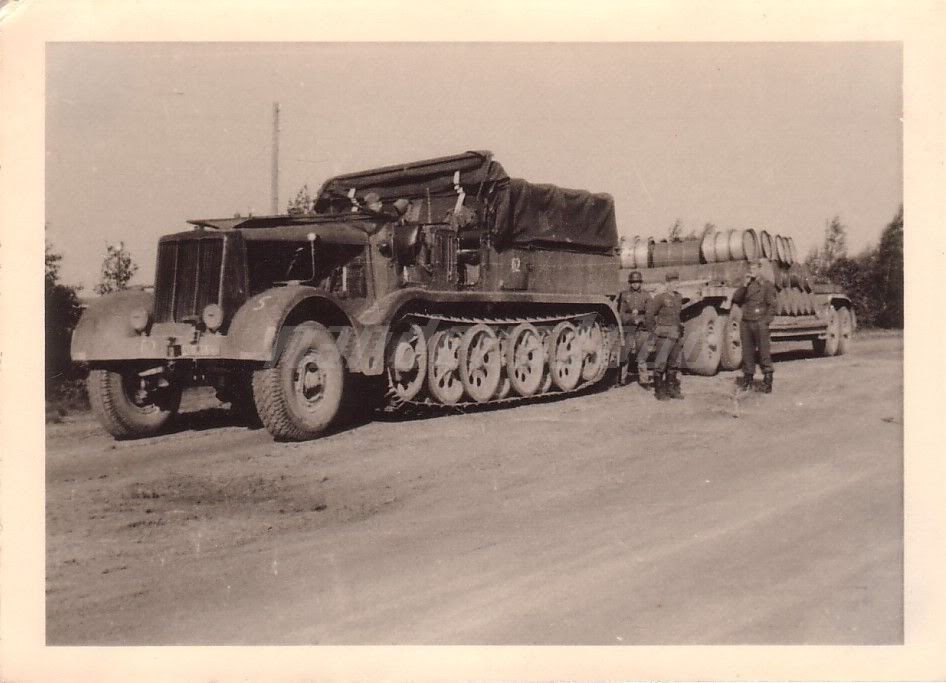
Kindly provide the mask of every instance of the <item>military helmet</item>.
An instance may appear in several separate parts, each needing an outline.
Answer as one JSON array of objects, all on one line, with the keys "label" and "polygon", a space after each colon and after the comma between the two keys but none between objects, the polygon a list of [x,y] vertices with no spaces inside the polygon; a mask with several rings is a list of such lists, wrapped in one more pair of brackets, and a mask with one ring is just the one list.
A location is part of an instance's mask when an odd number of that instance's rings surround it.
[{"label": "military helmet", "polygon": [[628,283],[642,283],[643,281],[642,275],[639,271],[634,271],[630,272],[627,279]]},{"label": "military helmet", "polygon": [[364,200],[365,204],[379,203],[381,200],[380,196],[377,192],[371,191],[364,195]]}]

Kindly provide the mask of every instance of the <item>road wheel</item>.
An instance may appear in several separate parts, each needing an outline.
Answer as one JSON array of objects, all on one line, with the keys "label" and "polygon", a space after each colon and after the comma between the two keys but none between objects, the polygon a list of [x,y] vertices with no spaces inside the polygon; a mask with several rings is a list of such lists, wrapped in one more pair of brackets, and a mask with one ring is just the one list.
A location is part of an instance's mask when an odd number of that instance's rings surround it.
[{"label": "road wheel", "polygon": [[721,360],[722,330],[718,314],[712,306],[705,306],[700,315],[685,323],[685,333],[683,345],[684,365],[691,373],[708,376],[713,376],[717,371]]},{"label": "road wheel", "polygon": [[459,351],[463,336],[460,329],[451,328],[436,333],[430,338],[428,354],[428,363],[427,382],[430,393],[436,400],[443,404],[449,405],[457,403],[463,395],[464,388],[460,373]]},{"label": "road wheel", "polygon": [[583,361],[581,379],[587,382],[599,382],[607,371],[608,355],[607,335],[598,319],[594,317],[582,321],[577,328],[577,332],[583,355]]},{"label": "road wheel", "polygon": [[853,332],[853,323],[850,311],[847,307],[843,307],[838,310],[839,328],[837,355],[843,355],[849,350],[851,339]]},{"label": "road wheel", "polygon": [[159,432],[178,411],[181,398],[181,388],[172,386],[149,391],[141,387],[141,377],[133,370],[114,371],[102,369],[91,370],[86,383],[91,408],[99,423],[113,436],[120,439],[150,436]]},{"label": "road wheel", "polygon": [[740,331],[741,321],[741,307],[735,304],[731,306],[728,316],[722,319],[722,337],[720,355],[720,367],[724,370],[736,370],[741,366],[742,358],[741,335]]},{"label": "road wheel", "polygon": [[329,427],[339,414],[346,382],[345,371],[340,351],[332,336],[324,326],[315,322],[304,322],[293,329],[283,353],[273,367],[255,371],[252,379],[254,399],[261,421],[274,438],[282,440],[303,440],[317,437]]},{"label": "road wheel", "polygon": [[827,322],[826,339],[817,339],[813,340],[814,351],[821,356],[833,356],[838,353],[840,330],[840,322],[838,312],[834,307],[829,304],[827,316]]},{"label": "road wheel", "polygon": [[428,344],[423,330],[418,324],[409,324],[392,338],[388,350],[386,363],[390,386],[399,400],[408,401],[414,399],[424,384],[427,375],[428,363]]},{"label": "road wheel", "polygon": [[463,387],[472,399],[481,403],[488,401],[495,396],[502,380],[503,357],[501,352],[499,339],[493,329],[484,324],[476,324],[463,335],[458,353],[460,376]]},{"label": "road wheel", "polygon": [[538,330],[532,324],[523,323],[516,326],[509,334],[507,343],[506,364],[507,374],[513,389],[518,395],[528,397],[536,393],[542,385],[545,362],[545,352],[542,338]]},{"label": "road wheel", "polygon": [[553,384],[562,391],[570,391],[576,388],[581,379],[583,355],[580,341],[575,326],[568,322],[561,322],[554,327],[551,334],[549,353],[549,367]]}]

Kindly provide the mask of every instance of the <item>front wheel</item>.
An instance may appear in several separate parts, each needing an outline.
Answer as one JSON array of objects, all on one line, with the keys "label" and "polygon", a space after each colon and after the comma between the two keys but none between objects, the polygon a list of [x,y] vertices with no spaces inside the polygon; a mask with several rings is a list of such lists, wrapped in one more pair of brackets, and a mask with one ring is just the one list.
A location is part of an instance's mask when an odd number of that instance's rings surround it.
[{"label": "front wheel", "polygon": [[160,432],[178,411],[182,392],[180,387],[171,386],[154,389],[145,388],[139,374],[132,370],[115,371],[103,369],[91,370],[87,379],[87,389],[91,408],[99,423],[113,436],[120,439],[151,436]]},{"label": "front wheel", "polygon": [[307,440],[321,435],[339,416],[345,384],[345,371],[340,351],[329,331],[319,323],[305,321],[294,329],[282,354],[273,367],[255,371],[252,380],[254,400],[261,421],[273,437],[280,440]]}]

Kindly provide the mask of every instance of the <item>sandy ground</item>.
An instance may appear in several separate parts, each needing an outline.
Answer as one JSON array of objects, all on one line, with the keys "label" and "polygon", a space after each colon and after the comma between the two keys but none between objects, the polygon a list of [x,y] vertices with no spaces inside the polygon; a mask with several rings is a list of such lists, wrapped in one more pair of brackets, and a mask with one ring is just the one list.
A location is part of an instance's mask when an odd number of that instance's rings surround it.
[{"label": "sandy ground", "polygon": [[84,415],[47,430],[47,639],[50,644],[533,644],[897,643],[902,641],[902,338],[884,336],[859,339],[848,356],[824,359],[792,351],[777,356],[776,393],[734,399],[733,372],[712,378],[683,377],[686,400],[658,403],[636,386],[504,409],[418,419],[374,421],[308,444],[275,444],[265,431],[237,425],[199,394],[188,398],[192,410],[177,433],[135,442],[112,442]]}]

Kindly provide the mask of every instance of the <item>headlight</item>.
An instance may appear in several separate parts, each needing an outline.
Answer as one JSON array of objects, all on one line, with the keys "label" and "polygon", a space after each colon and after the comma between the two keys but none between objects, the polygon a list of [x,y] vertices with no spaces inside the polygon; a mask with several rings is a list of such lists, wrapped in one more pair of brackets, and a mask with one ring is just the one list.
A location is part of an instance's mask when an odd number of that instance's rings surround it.
[{"label": "headlight", "polygon": [[135,308],[130,314],[130,323],[132,327],[136,332],[141,333],[147,328],[150,321],[150,314],[143,308]]},{"label": "headlight", "polygon": [[214,302],[206,306],[202,312],[202,319],[206,327],[209,331],[214,332],[221,327],[223,320],[223,312],[220,306]]}]

